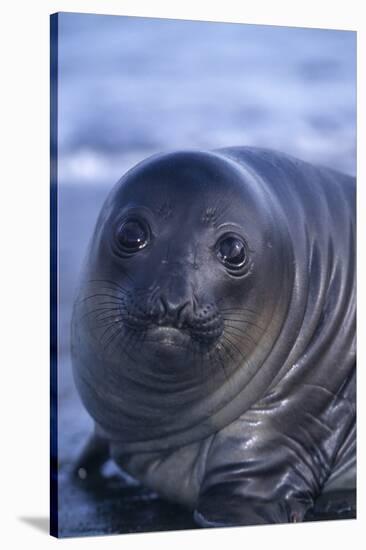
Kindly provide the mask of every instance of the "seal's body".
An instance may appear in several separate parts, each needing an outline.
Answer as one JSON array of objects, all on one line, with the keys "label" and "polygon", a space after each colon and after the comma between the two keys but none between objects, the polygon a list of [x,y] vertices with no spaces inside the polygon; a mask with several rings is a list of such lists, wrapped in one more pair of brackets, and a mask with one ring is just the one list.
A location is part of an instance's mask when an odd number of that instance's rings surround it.
[{"label": "seal's body", "polygon": [[79,294],[75,303],[72,326],[72,347],[75,382],[84,403],[96,424],[96,434],[83,457],[83,467],[109,453],[122,468],[165,497],[191,506],[200,525],[225,525],[301,521],[318,496],[355,488],[355,178],[265,149],[235,147],[208,152],[186,151],[154,156],[133,168],[115,185],[100,214],[84,266]]}]

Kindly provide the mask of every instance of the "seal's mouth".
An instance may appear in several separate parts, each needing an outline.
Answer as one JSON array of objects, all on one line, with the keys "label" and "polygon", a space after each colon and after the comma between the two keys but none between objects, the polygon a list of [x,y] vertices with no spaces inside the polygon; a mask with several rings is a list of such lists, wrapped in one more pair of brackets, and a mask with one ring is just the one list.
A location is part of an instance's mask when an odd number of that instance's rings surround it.
[{"label": "seal's mouth", "polygon": [[156,344],[162,346],[173,346],[186,347],[189,345],[191,338],[187,331],[177,327],[171,326],[160,326],[156,325],[151,327],[146,330],[147,336],[146,334],[145,342],[151,344]]},{"label": "seal's mouth", "polygon": [[144,341],[145,343],[170,346],[188,347],[195,345],[205,348],[211,348],[219,339],[222,332],[221,327],[208,328],[204,327],[195,328],[188,326],[176,326],[172,324],[156,324],[147,326],[144,331],[146,335]]},{"label": "seal's mouth", "polygon": [[215,315],[193,319],[189,316],[186,320],[167,315],[163,317],[144,315],[124,315],[121,319],[121,326],[128,332],[143,335],[143,339],[144,343],[154,343],[162,345],[177,345],[201,348],[210,348],[217,343],[223,333],[224,325],[223,319],[219,313],[215,313]]},{"label": "seal's mouth", "polygon": [[151,289],[142,291],[122,289],[114,289],[111,282],[105,281],[103,287],[99,286],[100,280],[95,280],[93,284],[98,282],[97,288],[91,293],[80,300],[81,307],[85,307],[84,316],[88,323],[92,334],[96,335],[106,354],[118,355],[119,351],[134,354],[140,352],[149,354],[148,347],[154,346],[154,350],[167,348],[171,354],[174,348],[180,348],[197,356],[211,351],[221,340],[224,330],[224,318],[214,302],[198,303],[198,299],[188,301],[180,306],[174,307],[160,295],[155,296]]}]

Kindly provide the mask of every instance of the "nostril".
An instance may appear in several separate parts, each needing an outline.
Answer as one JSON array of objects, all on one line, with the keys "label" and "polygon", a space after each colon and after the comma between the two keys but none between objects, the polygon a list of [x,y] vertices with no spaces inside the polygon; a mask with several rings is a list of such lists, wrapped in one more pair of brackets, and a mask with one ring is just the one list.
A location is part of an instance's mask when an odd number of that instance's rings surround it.
[{"label": "nostril", "polygon": [[158,324],[161,324],[164,320],[167,314],[167,310],[166,305],[163,299],[164,298],[158,297],[154,302],[151,307],[150,313],[151,317],[155,319]]},{"label": "nostril", "polygon": [[189,312],[190,301],[188,300],[182,303],[181,301],[174,301],[169,299],[165,296],[161,296],[159,299],[161,314],[159,317],[161,323],[165,320],[175,324],[179,328],[181,328],[187,319]]},{"label": "nostril", "polygon": [[187,320],[189,315],[189,309],[190,303],[191,302],[187,301],[177,310],[177,324],[180,329]]}]

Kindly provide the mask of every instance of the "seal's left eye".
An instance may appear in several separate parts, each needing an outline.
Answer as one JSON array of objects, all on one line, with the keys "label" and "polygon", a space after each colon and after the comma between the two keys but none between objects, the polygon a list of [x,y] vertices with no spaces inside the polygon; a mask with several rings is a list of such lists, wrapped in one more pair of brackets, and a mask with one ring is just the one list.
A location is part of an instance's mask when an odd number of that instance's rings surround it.
[{"label": "seal's left eye", "polygon": [[217,246],[217,255],[220,261],[228,268],[233,270],[242,268],[246,262],[247,259],[246,246],[243,240],[237,236],[233,235],[226,235],[218,241]]},{"label": "seal's left eye", "polygon": [[128,219],[123,222],[119,228],[117,235],[118,244],[124,252],[133,253],[145,248],[149,241],[150,232],[147,224],[141,220],[135,219]]}]

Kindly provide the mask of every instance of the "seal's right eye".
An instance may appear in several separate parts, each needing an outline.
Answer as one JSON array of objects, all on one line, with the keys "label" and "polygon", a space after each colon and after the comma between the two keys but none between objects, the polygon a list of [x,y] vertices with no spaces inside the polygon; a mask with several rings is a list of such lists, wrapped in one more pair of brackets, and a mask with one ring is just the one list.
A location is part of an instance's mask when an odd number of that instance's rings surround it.
[{"label": "seal's right eye", "polygon": [[116,237],[119,248],[125,253],[130,254],[137,252],[147,246],[150,238],[150,229],[146,222],[134,218],[130,218],[123,221],[119,228],[118,228]]}]

